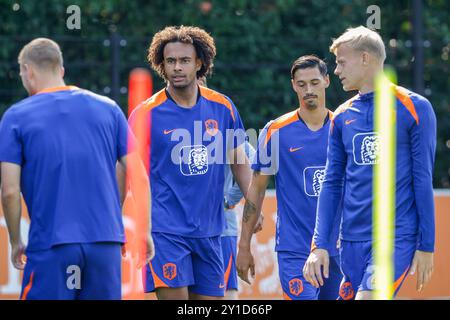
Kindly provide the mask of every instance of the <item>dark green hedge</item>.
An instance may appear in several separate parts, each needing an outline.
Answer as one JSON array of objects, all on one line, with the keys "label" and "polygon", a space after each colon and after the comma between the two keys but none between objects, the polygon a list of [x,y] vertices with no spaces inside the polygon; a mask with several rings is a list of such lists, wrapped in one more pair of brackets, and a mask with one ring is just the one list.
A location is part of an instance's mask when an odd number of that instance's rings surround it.
[{"label": "dark green hedge", "polygon": [[[130,70],[137,66],[146,66],[146,50],[153,34],[167,25],[195,25],[205,28],[215,37],[218,50],[214,73],[209,81],[209,85],[226,94],[234,100],[247,127],[260,128],[269,120],[296,107],[297,102],[290,86],[289,71],[292,61],[300,55],[314,53],[327,60],[331,74],[334,68],[334,57],[327,51],[332,38],[340,35],[347,27],[365,24],[368,17],[366,10],[369,5],[376,4],[381,8],[381,33],[388,49],[387,63],[395,67],[401,85],[412,89],[412,47],[411,1],[360,1],[337,0],[333,1],[277,0],[245,0],[211,1],[213,7],[209,12],[201,11],[202,4],[210,1],[187,0],[109,1],[54,1],[50,0],[32,1],[10,1],[0,0],[0,114],[13,103],[26,96],[20,81],[16,59],[21,46],[36,36],[51,37],[59,42],[63,50],[65,61],[67,82],[104,94],[110,94],[106,87],[111,88],[111,46],[104,46],[113,31],[127,41],[120,49],[120,87],[126,87]],[[424,4],[423,14],[426,44],[424,77],[427,97],[433,104],[438,118],[438,144],[434,181],[435,187],[450,187],[450,106],[448,92],[450,77],[448,56],[450,51],[448,18],[450,11],[450,3],[445,0],[426,0]],[[327,104],[333,110],[351,95],[343,92],[337,78],[331,75],[331,85],[328,91]],[[73,4],[79,5],[82,14],[81,29],[72,31],[66,28],[66,8]],[[127,98],[125,90],[118,99],[125,112]],[[155,90],[164,85],[155,75],[154,80]],[[396,39],[396,46],[391,46],[391,39]]]}]

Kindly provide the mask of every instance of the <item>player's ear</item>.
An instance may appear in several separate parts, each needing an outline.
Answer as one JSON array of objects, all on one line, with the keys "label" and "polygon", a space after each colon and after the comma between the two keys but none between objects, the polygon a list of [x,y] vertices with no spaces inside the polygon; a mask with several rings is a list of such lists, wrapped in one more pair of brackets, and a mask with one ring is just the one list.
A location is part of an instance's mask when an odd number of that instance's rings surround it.
[{"label": "player's ear", "polygon": [[25,74],[27,78],[31,78],[30,77],[33,73],[32,69],[30,64],[25,63],[24,65],[23,63],[23,66],[24,76]]},{"label": "player's ear", "polygon": [[198,58],[196,60],[196,71],[199,71],[201,69],[202,65],[202,60]]},{"label": "player's ear", "polygon": [[64,67],[61,67],[60,72],[61,77],[63,78],[65,73],[65,71]]},{"label": "player's ear", "polygon": [[291,78],[291,82],[292,88],[295,92],[296,90],[294,79]]},{"label": "player's ear", "polygon": [[328,88],[330,84],[330,81],[328,73],[324,78],[325,82],[325,88]]},{"label": "player's ear", "polygon": [[31,64],[25,64],[26,72],[26,74],[28,81],[33,81],[33,79],[35,79],[37,75],[37,71],[35,65]]},{"label": "player's ear", "polygon": [[367,66],[368,65],[370,60],[370,56],[369,53],[364,51],[362,54],[362,62],[364,66]]}]

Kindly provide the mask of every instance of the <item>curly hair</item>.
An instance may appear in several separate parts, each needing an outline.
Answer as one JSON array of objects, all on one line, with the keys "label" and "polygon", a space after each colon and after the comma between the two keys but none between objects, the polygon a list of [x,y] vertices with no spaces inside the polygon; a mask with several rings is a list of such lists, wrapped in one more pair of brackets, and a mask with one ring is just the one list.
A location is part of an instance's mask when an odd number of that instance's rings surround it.
[{"label": "curly hair", "polygon": [[212,73],[213,65],[213,61],[216,54],[216,49],[214,39],[204,30],[197,27],[189,26],[169,26],[155,34],[148,50],[148,60],[154,70],[163,78],[167,80],[164,69],[164,49],[167,43],[178,42],[187,44],[191,44],[194,46],[197,56],[202,62],[202,66],[197,73],[197,78],[203,77]]}]

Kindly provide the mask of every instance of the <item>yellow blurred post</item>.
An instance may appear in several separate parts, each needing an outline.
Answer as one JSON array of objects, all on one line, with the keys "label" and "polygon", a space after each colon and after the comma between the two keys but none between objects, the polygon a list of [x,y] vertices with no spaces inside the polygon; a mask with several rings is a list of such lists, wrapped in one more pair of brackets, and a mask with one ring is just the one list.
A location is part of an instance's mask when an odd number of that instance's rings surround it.
[{"label": "yellow blurred post", "polygon": [[375,83],[375,131],[378,136],[379,155],[374,168],[373,191],[373,249],[375,262],[374,277],[374,299],[379,300],[392,300],[394,291],[394,272],[393,268],[394,258],[395,203],[396,163],[396,114],[395,99],[392,85],[396,83],[395,71],[391,70],[386,70],[384,74],[382,73],[377,76]]}]

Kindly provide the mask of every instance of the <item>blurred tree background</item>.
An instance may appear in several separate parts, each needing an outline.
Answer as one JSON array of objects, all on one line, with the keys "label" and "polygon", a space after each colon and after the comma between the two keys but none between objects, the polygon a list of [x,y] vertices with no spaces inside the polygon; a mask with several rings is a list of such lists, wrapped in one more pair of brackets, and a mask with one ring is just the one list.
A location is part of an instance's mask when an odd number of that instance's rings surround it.
[{"label": "blurred tree background", "polygon": [[[22,46],[35,37],[51,37],[61,45],[65,61],[66,82],[112,97],[127,111],[127,89],[129,72],[136,67],[149,67],[146,61],[147,49],[153,34],[168,25],[195,25],[206,29],[215,38],[217,50],[214,73],[208,81],[211,87],[231,97],[240,111],[246,128],[262,128],[266,122],[297,107],[298,101],[291,88],[289,70],[293,61],[301,55],[313,53],[326,60],[331,74],[335,67],[334,56],[327,51],[332,38],[336,38],[349,27],[365,25],[370,15],[366,11],[371,4],[381,8],[381,33],[387,48],[387,62],[397,70],[399,84],[413,90],[413,44],[412,1],[313,0],[231,0],[225,1],[187,0],[107,1],[71,0],[55,1],[51,0],[31,1],[0,0],[0,117],[10,105],[27,96],[18,73],[17,56]],[[424,0],[422,14],[424,30],[424,44],[425,64],[423,77],[425,85],[424,94],[433,104],[438,120],[438,136],[434,186],[438,188],[450,188],[450,103],[449,95],[450,73],[449,69],[450,39],[449,20],[450,2],[446,0]],[[331,111],[355,93],[344,93],[335,75],[330,75],[331,84],[327,94],[327,104]],[[81,30],[69,30],[65,24],[70,14],[65,12],[70,5],[78,5],[81,10]],[[153,72],[154,92],[165,84]],[[118,76],[118,83],[114,83],[114,71]]]}]

